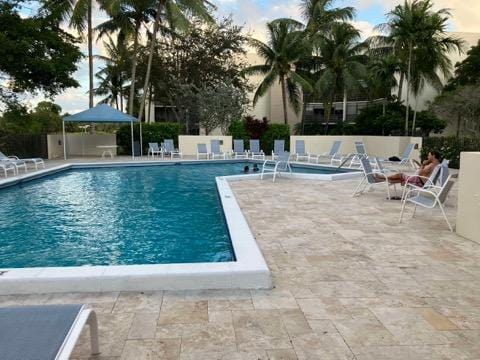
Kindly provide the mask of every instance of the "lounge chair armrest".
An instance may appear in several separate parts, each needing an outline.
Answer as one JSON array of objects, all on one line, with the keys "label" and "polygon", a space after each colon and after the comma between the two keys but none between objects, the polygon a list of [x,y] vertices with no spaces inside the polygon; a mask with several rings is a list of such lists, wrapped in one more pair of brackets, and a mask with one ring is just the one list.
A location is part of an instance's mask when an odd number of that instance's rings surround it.
[{"label": "lounge chair armrest", "polygon": [[19,157],[15,156],[8,156],[9,159],[16,160],[20,160]]}]

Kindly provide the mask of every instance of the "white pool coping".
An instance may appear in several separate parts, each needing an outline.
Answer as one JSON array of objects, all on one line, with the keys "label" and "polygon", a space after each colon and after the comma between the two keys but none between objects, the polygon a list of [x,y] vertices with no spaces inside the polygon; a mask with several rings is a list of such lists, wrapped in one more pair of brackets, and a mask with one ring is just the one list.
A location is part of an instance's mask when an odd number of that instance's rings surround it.
[{"label": "white pool coping", "polygon": [[[260,174],[217,177],[216,182],[236,260],[232,262],[143,265],[86,266],[74,267],[0,268],[0,295],[66,292],[146,291],[159,290],[233,289],[267,289],[272,287],[271,274],[245,218],[229,185],[230,181],[240,181],[259,178]],[[163,161],[158,163],[146,162],[138,162],[84,163],[66,164],[21,175],[0,181],[0,187],[10,186],[74,168],[170,165],[179,161],[167,162]],[[359,173],[323,174],[298,174],[282,175],[301,179],[312,179],[328,181],[357,177]],[[180,161],[183,163],[198,163],[198,161]]]}]

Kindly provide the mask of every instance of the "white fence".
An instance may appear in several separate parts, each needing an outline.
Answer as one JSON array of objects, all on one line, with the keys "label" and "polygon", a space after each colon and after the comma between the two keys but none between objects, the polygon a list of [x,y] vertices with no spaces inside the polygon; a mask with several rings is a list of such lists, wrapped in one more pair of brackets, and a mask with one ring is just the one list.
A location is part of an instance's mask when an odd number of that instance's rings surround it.
[{"label": "white fence", "polygon": [[[66,134],[67,157],[78,156],[101,156],[104,149],[97,148],[97,146],[116,145],[116,134],[90,134],[84,133],[80,134],[74,133],[76,134]],[[47,134],[48,158],[51,159],[63,158],[64,154],[63,145],[63,138],[62,134]],[[116,155],[116,150],[112,149],[113,154]]]},{"label": "white fence", "polygon": [[290,150],[294,153],[296,140],[304,140],[307,152],[315,154],[321,154],[329,151],[334,141],[339,140],[343,141],[339,152],[344,154],[355,153],[354,141],[363,141],[365,145],[366,150],[369,155],[387,158],[393,156],[401,156],[409,143],[417,144],[411,158],[418,160],[420,159],[420,151],[422,144],[422,137],[407,137],[385,136],[290,136]]}]

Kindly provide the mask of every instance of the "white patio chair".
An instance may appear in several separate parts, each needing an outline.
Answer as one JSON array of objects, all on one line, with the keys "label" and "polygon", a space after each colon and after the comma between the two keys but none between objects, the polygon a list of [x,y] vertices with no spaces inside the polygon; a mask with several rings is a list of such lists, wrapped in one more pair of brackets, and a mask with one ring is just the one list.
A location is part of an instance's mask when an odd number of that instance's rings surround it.
[{"label": "white patio chair", "polygon": [[399,222],[400,224],[402,222],[407,202],[414,204],[414,208],[412,218],[414,217],[418,206],[430,209],[432,209],[438,206],[439,207],[446,222],[451,232],[453,232],[453,228],[451,225],[445,212],[444,205],[447,199],[447,197],[454,183],[450,175],[443,185],[436,191],[432,188],[417,188],[419,187],[412,188],[407,192],[404,198],[400,215]]},{"label": "white patio chair", "polygon": [[221,150],[220,141],[221,140],[211,140],[211,151],[210,155],[211,159],[215,159],[217,156],[220,160],[221,159],[223,158],[225,160],[227,154]]},{"label": "white patio chair", "polygon": [[248,152],[245,150],[244,145],[244,140],[242,139],[235,139],[233,142],[234,147],[233,152],[234,158],[237,159],[247,159],[248,157]]},{"label": "white patio chair", "polygon": [[278,160],[265,160],[262,167],[261,177],[262,181],[265,173],[265,172],[269,172],[273,173],[273,182],[275,182],[276,176],[281,174],[283,172],[287,172],[292,173],[290,162],[290,152],[284,152],[277,155]]},{"label": "white patio chair", "polygon": [[163,144],[164,148],[163,149],[164,155],[169,154],[172,160],[175,156],[177,156],[183,159],[183,155],[181,151],[180,153],[180,150],[175,148],[173,139],[165,139]]},{"label": "white patio chair", "polygon": [[0,160],[3,161],[9,161],[14,162],[17,168],[17,174],[18,172],[18,168],[20,167],[24,167],[26,173],[27,169],[27,163],[31,163],[35,166],[35,170],[38,170],[38,166],[40,165],[44,168],[45,168],[45,164],[43,159],[39,158],[20,158],[17,156],[7,156],[3,153],[0,150]]},{"label": "white patio chair", "polygon": [[412,143],[408,144],[403,153],[400,159],[400,161],[391,161],[387,159],[380,159],[381,162],[386,163],[398,165],[411,167],[412,165],[411,161],[410,160],[411,155],[415,147],[415,143]]},{"label": "white patio chair", "polygon": [[324,158],[331,161],[332,165],[334,164],[332,162],[336,156],[337,157],[339,158],[334,160],[342,161],[341,160],[342,156],[338,156],[342,142],[343,141],[334,141],[330,150],[331,151],[321,154],[317,155],[309,154],[308,161],[309,162],[313,160],[318,164],[320,159]]},{"label": "white patio chair", "polygon": [[274,140],[274,148],[272,151],[272,160],[276,160],[275,159],[279,154],[283,154],[285,151],[285,140]]},{"label": "white patio chair", "polygon": [[388,175],[377,170],[373,170],[369,159],[365,157],[359,157],[359,160],[364,173],[364,175],[361,181],[354,191],[353,197],[359,196],[369,190],[374,186],[380,186],[386,188],[387,193],[387,197],[389,200],[391,199],[390,186],[394,185],[394,189],[396,193],[396,187],[394,183],[390,183],[388,179]]},{"label": "white patio chair", "polygon": [[68,360],[85,325],[89,324],[91,347],[91,351],[93,355],[99,354],[98,326],[95,312],[80,305],[42,305],[40,306],[24,306],[0,308],[0,358],[4,360],[31,359],[54,360]]},{"label": "white patio chair", "polygon": [[15,176],[17,173],[17,169],[14,164],[8,161],[0,161],[0,169],[2,169],[4,173],[5,178],[9,177],[8,176],[8,171],[11,171]]},{"label": "white patio chair", "polygon": [[304,159],[308,161],[310,154],[306,151],[305,142],[304,140],[296,140],[295,145],[295,153],[296,161],[301,161],[299,160]]},{"label": "white patio chair", "polygon": [[253,159],[258,159],[265,160],[265,155],[264,151],[260,149],[260,141],[257,139],[251,139],[249,142],[250,147],[249,154],[252,160]]},{"label": "white patio chair", "polygon": [[209,153],[206,144],[197,144],[197,160],[199,160],[203,155],[208,161],[209,157]]},{"label": "white patio chair", "polygon": [[156,155],[160,155],[163,159],[163,152],[161,148],[159,147],[158,143],[149,143],[149,147],[147,155],[148,158],[151,154],[152,160],[155,156]]}]

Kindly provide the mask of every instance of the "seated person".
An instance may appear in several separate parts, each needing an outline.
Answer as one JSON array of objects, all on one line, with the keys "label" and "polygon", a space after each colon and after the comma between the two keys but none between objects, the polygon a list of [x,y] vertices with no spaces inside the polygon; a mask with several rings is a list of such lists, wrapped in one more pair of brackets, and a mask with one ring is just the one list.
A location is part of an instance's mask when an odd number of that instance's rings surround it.
[{"label": "seated person", "polygon": [[[436,166],[440,164],[440,155],[438,151],[432,151],[428,153],[427,160],[425,160],[417,171],[415,175],[411,175],[400,173],[395,174],[388,177],[388,181],[393,184],[400,183],[404,185],[408,183],[419,187],[423,187],[425,182],[425,178],[428,178],[432,173]],[[378,181],[385,181],[384,177],[378,176],[376,174],[375,179]]]},{"label": "seated person", "polygon": [[248,173],[250,170],[249,166],[245,166],[243,169],[243,173]]}]

